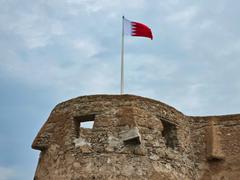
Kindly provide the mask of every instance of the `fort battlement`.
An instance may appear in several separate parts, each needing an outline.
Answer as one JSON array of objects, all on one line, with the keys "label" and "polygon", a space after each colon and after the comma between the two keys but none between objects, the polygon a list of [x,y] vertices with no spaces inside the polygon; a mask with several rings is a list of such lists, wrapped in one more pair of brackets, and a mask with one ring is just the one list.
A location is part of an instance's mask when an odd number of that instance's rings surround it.
[{"label": "fort battlement", "polygon": [[[69,100],[59,104],[53,109],[48,119],[39,132],[31,147],[41,151],[39,161],[35,175],[35,180],[52,180],[113,179],[148,179],[159,180],[172,179],[176,180],[209,179],[239,179],[240,175],[240,114],[234,115],[199,117],[187,116],[174,108],[168,105],[158,101],[138,96],[130,95],[95,95],[91,96],[84,96]],[[83,127],[82,124],[89,121],[93,123],[93,127],[89,128]]]}]

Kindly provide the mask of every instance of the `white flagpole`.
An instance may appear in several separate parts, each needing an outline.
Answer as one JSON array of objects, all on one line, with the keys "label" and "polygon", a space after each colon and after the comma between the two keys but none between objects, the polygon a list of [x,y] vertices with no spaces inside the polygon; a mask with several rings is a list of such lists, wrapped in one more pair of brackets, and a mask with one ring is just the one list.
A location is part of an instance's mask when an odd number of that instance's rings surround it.
[{"label": "white flagpole", "polygon": [[121,52],[121,87],[120,94],[122,95],[124,92],[124,16],[122,16],[122,37]]}]

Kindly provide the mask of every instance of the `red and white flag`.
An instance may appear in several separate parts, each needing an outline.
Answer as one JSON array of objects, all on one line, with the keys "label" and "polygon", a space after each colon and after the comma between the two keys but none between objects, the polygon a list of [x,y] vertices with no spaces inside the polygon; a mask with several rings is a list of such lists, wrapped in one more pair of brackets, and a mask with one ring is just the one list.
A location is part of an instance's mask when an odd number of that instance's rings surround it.
[{"label": "red and white flag", "polygon": [[150,28],[144,24],[137,22],[131,21],[123,17],[124,29],[124,35],[136,36],[145,37],[152,39],[153,39],[153,37],[152,32]]},{"label": "red and white flag", "polygon": [[123,94],[124,92],[124,35],[137,36],[142,37],[146,37],[152,39],[153,39],[153,37],[152,32],[150,28],[144,24],[137,22],[131,21],[123,17],[122,18],[122,38],[121,55],[121,85],[120,94]]}]

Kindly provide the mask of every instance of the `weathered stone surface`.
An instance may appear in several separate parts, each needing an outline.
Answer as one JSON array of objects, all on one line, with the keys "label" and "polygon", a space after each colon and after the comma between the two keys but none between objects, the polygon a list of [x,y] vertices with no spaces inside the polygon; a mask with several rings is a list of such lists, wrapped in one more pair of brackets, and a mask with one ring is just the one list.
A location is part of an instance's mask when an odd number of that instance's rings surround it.
[{"label": "weathered stone surface", "polygon": [[141,136],[137,127],[133,127],[135,128],[132,128],[126,131],[121,132],[120,135],[121,138],[123,142],[133,144],[141,144]]},{"label": "weathered stone surface", "polygon": [[[172,107],[157,101],[133,95],[95,95],[75,98],[57,105],[33,142],[32,147],[41,151],[38,165],[35,175],[35,180],[62,180],[115,179],[164,180],[223,179],[237,180],[240,176],[240,115],[215,116],[205,117],[196,117],[186,116]],[[81,122],[89,121],[94,119],[94,124],[92,129],[87,129],[80,126]]]}]

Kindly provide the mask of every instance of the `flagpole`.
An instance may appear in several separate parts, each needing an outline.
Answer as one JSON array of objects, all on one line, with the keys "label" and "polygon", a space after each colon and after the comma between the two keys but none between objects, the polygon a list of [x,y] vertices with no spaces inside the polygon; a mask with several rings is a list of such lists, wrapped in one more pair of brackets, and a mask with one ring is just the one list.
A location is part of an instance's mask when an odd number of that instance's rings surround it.
[{"label": "flagpole", "polygon": [[124,92],[124,16],[122,16],[122,37],[121,52],[121,85],[120,94],[122,95]]}]

